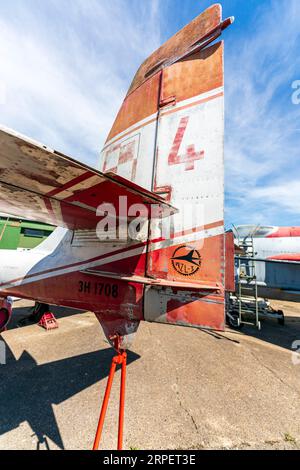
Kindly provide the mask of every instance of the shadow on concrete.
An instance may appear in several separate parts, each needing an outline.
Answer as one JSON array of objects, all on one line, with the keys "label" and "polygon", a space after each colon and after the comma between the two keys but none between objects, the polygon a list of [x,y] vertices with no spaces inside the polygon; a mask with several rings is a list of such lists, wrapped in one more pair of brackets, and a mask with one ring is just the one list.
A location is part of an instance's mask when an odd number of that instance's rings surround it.
[{"label": "shadow on concrete", "polygon": [[261,320],[261,328],[260,332],[255,326],[244,325],[242,329],[238,330],[230,329],[228,326],[228,332],[237,334],[236,335],[237,340],[241,334],[254,337],[260,340],[286,349],[291,351],[293,342],[300,339],[300,317],[285,315],[285,324],[283,325],[278,324],[277,320],[269,319]]},{"label": "shadow on concrete", "polygon": [[[51,439],[59,448],[64,449],[64,445],[53,410],[52,405],[60,403],[101,380],[107,377],[114,352],[111,348],[80,355],[41,365],[37,364],[34,358],[25,350],[17,362],[7,345],[7,354],[6,365],[0,366],[0,435],[8,432],[18,427],[22,422],[27,421],[37,438],[37,450],[43,444],[49,449],[47,438]],[[140,358],[138,354],[128,351],[128,364]]]},{"label": "shadow on concrete", "polygon": [[[8,331],[17,327],[17,323],[22,319],[29,316],[32,312],[32,307],[22,307],[18,306],[18,301],[15,301],[13,307],[13,313],[10,321],[7,327]],[[55,306],[50,305],[49,310],[54,314],[58,321],[62,318],[74,315],[85,312],[86,311],[71,308]],[[31,303],[34,305],[34,302]]]},{"label": "shadow on concrete", "polygon": [[226,332],[220,332],[215,330],[211,330],[202,328],[199,330],[206,334],[213,337],[214,339],[219,340],[225,340],[234,343],[238,344],[241,342],[237,339],[233,339],[226,336]]},{"label": "shadow on concrete", "polygon": [[300,340],[300,317],[291,316],[285,315],[285,325],[279,325],[276,320],[265,320],[261,322],[262,327],[260,331],[257,329],[252,327],[246,326],[242,329],[243,333],[251,336],[261,340],[281,347],[290,350],[292,349],[292,343],[296,340]]}]

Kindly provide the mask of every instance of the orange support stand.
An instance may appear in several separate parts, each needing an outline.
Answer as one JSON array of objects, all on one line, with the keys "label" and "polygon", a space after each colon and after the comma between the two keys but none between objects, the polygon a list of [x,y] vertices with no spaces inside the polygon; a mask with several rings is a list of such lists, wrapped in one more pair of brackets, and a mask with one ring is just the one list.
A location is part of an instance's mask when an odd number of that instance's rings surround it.
[{"label": "orange support stand", "polygon": [[123,435],[124,414],[125,402],[125,392],[126,370],[126,366],[127,356],[126,351],[120,350],[119,345],[119,338],[117,337],[114,342],[115,342],[115,348],[118,354],[113,357],[104,396],[100,415],[97,429],[93,446],[93,450],[98,450],[103,428],[106,413],[113,381],[117,365],[120,364],[121,366],[120,397],[119,410],[119,415],[118,438],[118,445],[117,449],[122,451]]}]

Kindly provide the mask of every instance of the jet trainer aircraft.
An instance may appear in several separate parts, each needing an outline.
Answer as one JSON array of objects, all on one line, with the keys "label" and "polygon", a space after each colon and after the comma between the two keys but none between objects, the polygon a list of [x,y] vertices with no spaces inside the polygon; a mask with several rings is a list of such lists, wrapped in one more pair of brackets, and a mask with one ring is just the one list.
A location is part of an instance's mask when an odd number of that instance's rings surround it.
[{"label": "jet trainer aircraft", "polygon": [[[234,234],[237,241],[246,242],[252,239],[253,245],[253,255],[255,262],[256,280],[258,291],[258,295],[270,299],[283,300],[299,302],[300,296],[300,227],[257,226],[253,225],[242,225],[234,227]],[[241,259],[247,266],[248,258],[240,255]],[[247,248],[245,253],[247,256]]]},{"label": "jet trainer aircraft", "polygon": [[[225,245],[233,247],[233,242],[224,231],[224,175],[223,152],[224,120],[224,85],[223,42],[214,42],[233,21],[233,17],[222,21],[222,7],[218,3],[209,8],[165,43],[146,60],[137,71],[102,151],[99,171],[4,127],[0,128],[0,211],[52,224],[58,227],[39,247],[23,253],[1,251],[0,293],[5,303],[8,295],[46,303],[89,310],[95,313],[108,339],[118,352],[108,383],[107,399],[116,363],[122,364],[121,388],[124,392],[126,353],[141,320],[222,330],[225,322],[225,289],[233,278],[233,248],[225,250]],[[98,447],[107,401],[102,410],[94,448]],[[123,415],[121,404],[118,448],[121,448]]]}]

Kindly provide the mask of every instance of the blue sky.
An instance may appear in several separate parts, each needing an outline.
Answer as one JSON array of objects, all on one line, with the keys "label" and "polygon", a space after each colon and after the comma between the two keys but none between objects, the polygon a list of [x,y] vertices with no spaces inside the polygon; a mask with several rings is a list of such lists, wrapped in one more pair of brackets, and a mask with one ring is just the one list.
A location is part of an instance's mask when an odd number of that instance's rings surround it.
[{"label": "blue sky", "polygon": [[[1,64],[0,89],[0,122],[63,152],[97,167],[99,152],[134,73],[141,62],[165,40],[214,2],[194,0],[60,0],[0,0],[0,58]],[[300,0],[223,0],[223,17],[235,15],[235,23],[224,33],[225,45],[225,64],[226,102],[225,125],[226,197],[226,224],[251,223],[282,225],[300,225],[300,106],[292,103],[292,83],[300,78]]]}]

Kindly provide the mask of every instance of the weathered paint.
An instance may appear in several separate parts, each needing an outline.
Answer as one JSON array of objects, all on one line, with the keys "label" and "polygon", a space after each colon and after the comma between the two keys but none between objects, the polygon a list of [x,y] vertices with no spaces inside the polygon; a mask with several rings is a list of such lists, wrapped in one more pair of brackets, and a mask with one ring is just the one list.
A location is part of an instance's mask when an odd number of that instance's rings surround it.
[{"label": "weathered paint", "polygon": [[136,74],[128,92],[130,94],[137,89],[156,72],[164,68],[172,63],[189,54],[197,44],[201,44],[201,42],[222,27],[222,9],[220,4],[216,4],[207,9],[190,23],[177,33],[149,57],[140,67]]},{"label": "weathered paint", "polygon": [[[221,5],[213,5],[148,58],[138,71],[110,132],[101,155],[101,172],[96,171],[42,145],[4,129],[0,133],[0,209],[29,216],[65,227],[57,229],[48,240],[22,258],[2,256],[2,270],[0,274],[0,287],[2,295],[11,294],[44,302],[87,309],[95,312],[108,336],[119,333],[122,337],[122,345],[126,348],[141,319],[176,324],[222,329],[224,325],[225,251],[223,205],[224,194],[223,183],[223,42],[205,48],[232,20],[221,22]],[[96,207],[104,201],[116,205],[121,195],[128,196],[128,205],[136,203],[156,204],[157,210],[150,220],[149,236],[128,242],[97,242],[91,232],[97,226]],[[171,218],[171,233],[163,237],[161,215]],[[185,203],[192,205],[201,216],[200,223],[186,214]],[[181,212],[175,215],[174,204]],[[185,218],[182,226],[180,218],[184,213]],[[73,230],[81,230],[75,237]]]},{"label": "weathered paint", "polygon": [[226,231],[225,252],[225,263],[226,261],[225,270],[225,288],[226,292],[235,292],[235,277],[234,258],[235,250],[234,241],[234,237],[233,233],[231,231],[227,232]]},{"label": "weathered paint", "polygon": [[[146,296],[145,319],[155,321],[154,311],[151,307],[157,297],[164,312],[157,313],[157,321],[208,327],[220,329],[224,328],[225,250],[224,242],[223,209],[224,192],[223,187],[223,134],[224,130],[223,113],[223,43],[218,43],[207,50],[196,53],[164,69],[162,75],[162,95],[164,100],[168,96],[176,97],[174,102],[160,111],[158,117],[154,190],[161,192],[163,187],[169,194],[169,200],[178,207],[179,213],[173,217],[172,233],[178,233],[182,228],[182,217],[184,213],[184,231],[180,244],[173,246],[166,245],[160,250],[151,250],[153,241],[160,233],[160,225],[152,220],[148,254],[147,271],[148,276],[165,278],[170,281],[179,280],[187,283],[192,282],[201,286],[204,282],[215,283],[219,286],[218,290],[209,290],[200,298],[186,294],[179,296],[172,291],[168,293],[169,301],[163,301],[166,297],[164,291],[158,291],[154,288],[147,288]],[[195,213],[197,213],[205,234],[203,238],[197,231]],[[216,303],[211,303],[212,296],[217,299]],[[192,270],[196,263],[200,265]]]},{"label": "weathered paint", "polygon": [[142,203],[155,204],[159,207],[158,214],[162,215],[165,210],[168,215],[170,211],[169,205],[158,196],[141,187],[119,176],[109,173],[103,174],[52,150],[19,134],[4,128],[0,128],[0,182],[1,186],[0,199],[1,211],[20,216],[73,229],[86,229],[95,228],[100,219],[96,215],[96,210],[100,203],[104,202],[112,204],[118,209],[119,196],[127,196],[128,206],[133,204]]}]

